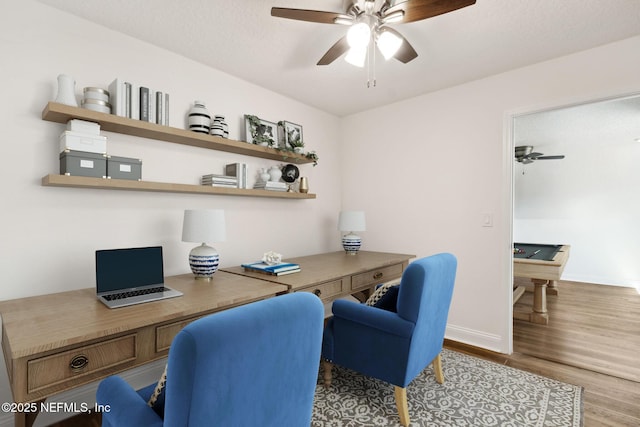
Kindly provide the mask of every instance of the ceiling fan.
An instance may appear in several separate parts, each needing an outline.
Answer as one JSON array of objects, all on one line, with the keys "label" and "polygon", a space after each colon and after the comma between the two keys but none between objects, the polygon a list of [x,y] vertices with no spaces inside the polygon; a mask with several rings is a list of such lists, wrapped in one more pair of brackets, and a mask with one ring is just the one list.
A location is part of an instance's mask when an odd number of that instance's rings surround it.
[{"label": "ceiling fan", "polygon": [[533,152],[533,146],[515,146],[515,157],[516,161],[524,164],[528,164],[533,162],[537,160],[543,160],[564,159],[565,155],[558,155],[546,156],[542,153],[537,152]]},{"label": "ceiling fan", "polygon": [[476,0],[407,0],[403,1],[387,0],[345,0],[345,12],[341,13],[299,9],[272,7],[271,16],[318,23],[346,25],[350,27],[347,33],[332,46],[318,62],[317,65],[328,65],[334,61],[343,54],[347,52],[346,61],[363,68],[371,39],[387,60],[393,57],[403,63],[408,63],[419,55],[406,39],[396,30],[388,26],[388,24],[413,22],[433,17],[475,4]]}]

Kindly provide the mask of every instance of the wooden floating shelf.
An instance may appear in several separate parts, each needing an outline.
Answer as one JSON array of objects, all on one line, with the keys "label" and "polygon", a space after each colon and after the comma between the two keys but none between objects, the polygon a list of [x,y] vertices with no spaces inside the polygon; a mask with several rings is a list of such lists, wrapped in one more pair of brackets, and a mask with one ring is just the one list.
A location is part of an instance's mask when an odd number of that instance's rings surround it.
[{"label": "wooden floating shelf", "polygon": [[286,192],[255,189],[244,189],[220,187],[215,187],[200,185],[157,182],[149,181],[139,181],[116,179],[109,179],[89,177],[60,175],[56,174],[52,174],[42,177],[42,186],[100,189],[158,192],[164,192],[198,194],[240,196],[263,197],[289,199],[315,199],[317,195],[309,193]]},{"label": "wooden floating shelf", "polygon": [[283,152],[273,148],[260,146],[244,142],[190,131],[183,129],[166,126],[95,111],[53,102],[49,102],[45,107],[42,113],[42,119],[50,122],[66,123],[71,119],[79,119],[99,123],[102,130],[185,145],[274,160],[297,164],[312,163],[313,161],[304,155],[291,152]]}]

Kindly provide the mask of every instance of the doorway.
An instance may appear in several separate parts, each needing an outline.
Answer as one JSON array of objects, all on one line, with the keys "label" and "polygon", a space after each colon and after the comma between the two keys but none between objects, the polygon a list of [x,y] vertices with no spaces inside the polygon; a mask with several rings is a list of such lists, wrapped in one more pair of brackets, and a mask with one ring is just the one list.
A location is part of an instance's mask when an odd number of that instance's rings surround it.
[{"label": "doorway", "polygon": [[[566,354],[565,359],[578,360],[577,354],[585,350],[589,340],[575,344],[565,312],[557,313],[555,325],[552,299],[557,298],[560,305],[568,298],[576,298],[582,288],[593,290],[580,302],[589,306],[589,298],[600,300],[603,295],[614,295],[620,287],[636,289],[640,294],[640,268],[635,260],[640,252],[640,240],[630,236],[640,236],[640,201],[636,190],[640,184],[640,105],[640,93],[511,115],[507,148],[511,152],[512,169],[512,241],[563,244],[571,244],[571,254],[563,275],[563,281],[569,281],[564,299],[561,283],[558,296],[549,297],[550,327],[541,326],[535,339],[521,331],[531,329],[526,323],[518,324],[512,334],[512,348],[526,354],[526,346],[513,344],[516,334],[518,339],[538,340],[530,348],[539,350],[551,345],[547,339],[555,339],[555,348],[576,349],[576,355]],[[554,158],[523,163],[514,161],[515,146],[532,146],[532,151],[547,156],[565,155],[563,159]],[[556,351],[542,351],[543,357],[553,361]],[[596,325],[582,325],[593,330]],[[608,361],[602,356],[602,365]],[[602,316],[609,316],[604,309]],[[602,324],[603,319],[593,321]]]}]

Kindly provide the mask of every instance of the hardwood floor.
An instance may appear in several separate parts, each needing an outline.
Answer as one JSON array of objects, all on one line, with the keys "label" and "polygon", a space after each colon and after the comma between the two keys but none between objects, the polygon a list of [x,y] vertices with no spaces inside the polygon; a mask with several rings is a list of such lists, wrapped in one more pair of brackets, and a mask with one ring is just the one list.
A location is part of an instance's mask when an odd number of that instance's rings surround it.
[{"label": "hardwood floor", "polygon": [[[640,295],[633,289],[572,282],[559,282],[559,295],[547,297],[550,316],[549,325],[536,325],[518,320],[514,320],[514,353],[508,356],[450,341],[445,342],[446,347],[534,373],[584,387],[584,427],[608,426],[613,427],[640,426]],[[100,425],[99,415],[74,417],[51,427],[96,427]],[[521,308],[531,307],[533,297],[527,293],[516,303]]]},{"label": "hardwood floor", "polygon": [[[549,324],[545,327],[527,322],[514,321],[514,351],[521,353],[626,379],[640,382],[640,296],[635,289],[564,281],[559,283],[559,296],[547,295],[549,316]],[[532,294],[527,292],[514,308],[532,305]]]}]

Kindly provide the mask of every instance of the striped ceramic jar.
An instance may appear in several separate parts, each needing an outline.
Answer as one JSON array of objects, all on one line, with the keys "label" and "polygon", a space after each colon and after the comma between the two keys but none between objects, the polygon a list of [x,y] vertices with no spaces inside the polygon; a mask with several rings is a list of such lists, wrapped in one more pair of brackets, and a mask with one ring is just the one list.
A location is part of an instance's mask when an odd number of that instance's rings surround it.
[{"label": "striped ceramic jar", "polygon": [[227,138],[229,134],[228,130],[228,126],[225,120],[225,116],[219,115],[215,115],[211,125],[210,134],[216,136]]},{"label": "striped ceramic jar", "polygon": [[205,105],[205,103],[201,101],[195,101],[193,107],[189,111],[188,120],[189,130],[196,132],[204,133],[209,134],[211,126],[211,116]]}]

